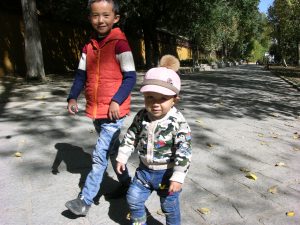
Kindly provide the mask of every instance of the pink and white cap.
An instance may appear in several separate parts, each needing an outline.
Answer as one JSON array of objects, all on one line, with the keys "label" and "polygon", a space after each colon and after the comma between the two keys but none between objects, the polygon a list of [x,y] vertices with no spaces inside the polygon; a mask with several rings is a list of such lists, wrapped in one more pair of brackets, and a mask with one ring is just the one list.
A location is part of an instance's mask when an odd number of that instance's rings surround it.
[{"label": "pink and white cap", "polygon": [[159,93],[165,95],[171,96],[172,95],[179,95],[180,90],[181,86],[181,83],[179,75],[173,70],[165,67],[156,67],[158,68],[153,68],[148,71],[145,76],[142,85],[142,89],[141,87],[140,92],[152,92]]}]

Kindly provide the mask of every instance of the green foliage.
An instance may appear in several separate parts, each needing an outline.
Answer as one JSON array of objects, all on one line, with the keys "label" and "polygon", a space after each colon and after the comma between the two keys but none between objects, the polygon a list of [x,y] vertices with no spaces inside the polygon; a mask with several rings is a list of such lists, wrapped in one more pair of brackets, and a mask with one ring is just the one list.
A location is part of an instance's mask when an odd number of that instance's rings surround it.
[{"label": "green foliage", "polygon": [[62,1],[58,0],[37,0],[37,7],[39,11],[41,17],[51,18],[51,20],[56,20],[61,21],[78,24],[86,24],[88,23],[87,16],[87,0],[66,0]]},{"label": "green foliage", "polygon": [[297,46],[300,41],[300,0],[275,0],[273,6],[269,9],[268,16],[270,23],[273,28],[272,37],[276,41],[275,45],[277,45],[278,53],[281,55],[276,57],[286,59],[290,63],[295,63],[297,56],[298,52]]},{"label": "green foliage", "polygon": [[254,62],[258,60],[262,60],[264,56],[265,52],[268,52],[271,44],[270,34],[271,32],[271,28],[269,24],[268,23],[266,16],[264,14],[260,14],[260,20],[256,23],[258,23],[258,32],[250,41],[246,48],[245,52],[244,57]]},{"label": "green foliage", "polygon": [[[193,46],[202,51],[208,58],[213,52],[217,52],[219,57],[230,57],[234,58],[249,57],[253,54],[253,48],[259,49],[257,44],[250,43],[255,40],[264,48],[269,45],[268,32],[265,32],[266,23],[262,22],[261,14],[258,11],[258,6],[259,0],[213,0],[209,1],[201,0],[194,1],[190,0],[175,0],[171,1],[165,0],[125,0],[120,1],[121,17],[120,25],[123,30],[136,33],[144,38],[146,49],[146,57],[147,65],[151,65],[158,60],[160,54],[160,50],[158,46],[157,29],[163,29],[174,34],[186,37],[193,42]],[[38,5],[41,15],[75,23],[88,24],[86,10],[87,0],[67,0],[63,1],[55,0],[39,0]]]},{"label": "green foliage", "polygon": [[258,60],[264,59],[263,58],[266,51],[267,53],[268,49],[268,48],[262,46],[257,40],[253,40],[253,42],[252,40],[250,44],[251,48],[251,51],[248,58],[250,60],[248,61],[256,62]]}]

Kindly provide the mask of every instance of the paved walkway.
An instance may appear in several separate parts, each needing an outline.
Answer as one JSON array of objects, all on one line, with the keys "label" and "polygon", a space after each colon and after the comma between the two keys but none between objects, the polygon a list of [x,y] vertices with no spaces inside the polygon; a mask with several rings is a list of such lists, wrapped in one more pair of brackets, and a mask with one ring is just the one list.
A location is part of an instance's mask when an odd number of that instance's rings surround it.
[{"label": "paved walkway", "polygon": [[[181,101],[178,106],[186,117],[192,129],[193,139],[193,161],[181,197],[182,225],[253,225],[257,224],[272,225],[300,225],[300,92],[290,87],[286,82],[255,65],[242,65],[240,66],[182,76],[182,92]],[[72,82],[70,78],[56,79],[46,84],[27,85],[7,81],[1,83],[0,96],[0,225],[51,225],[64,224],[75,225],[79,224],[98,225],[128,224],[126,217],[128,210],[125,199],[115,200],[107,200],[101,195],[98,205],[92,207],[87,217],[76,217],[69,213],[64,206],[65,202],[76,197],[79,191],[79,185],[90,168],[90,154],[96,138],[91,121],[84,117],[83,111],[74,117],[67,116],[65,98]],[[147,203],[149,225],[164,225],[164,217],[159,212],[159,201],[154,193]],[[142,97],[137,91],[142,80],[139,76],[138,84],[133,94],[133,113],[126,121],[125,128],[129,125],[133,116],[142,105]],[[116,178],[110,166],[103,185],[103,193],[111,190],[117,186]],[[138,162],[137,157],[133,155],[128,166],[133,175]],[[245,175],[248,170],[257,176],[256,180],[248,179]],[[202,214],[200,208],[209,208],[209,214]],[[51,172],[53,166],[58,169],[57,175]],[[291,217],[285,214],[290,211],[294,211],[295,215]],[[80,105],[83,110],[85,99],[81,98]],[[15,157],[15,152],[20,152],[22,157]]]}]

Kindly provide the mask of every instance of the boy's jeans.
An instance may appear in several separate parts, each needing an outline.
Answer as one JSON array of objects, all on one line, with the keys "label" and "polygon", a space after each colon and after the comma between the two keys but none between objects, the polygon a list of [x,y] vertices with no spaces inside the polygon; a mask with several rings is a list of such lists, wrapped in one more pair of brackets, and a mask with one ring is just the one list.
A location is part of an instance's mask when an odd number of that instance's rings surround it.
[{"label": "boy's jeans", "polygon": [[[110,156],[114,170],[115,168],[115,160],[118,150],[120,143],[119,138],[121,126],[123,125],[125,118],[121,118],[121,119],[114,121],[107,119],[98,119],[93,121],[96,130],[99,135],[93,153],[92,157],[93,161],[92,169],[88,175],[83,188],[81,195],[86,203],[90,206],[93,202],[93,199],[97,194],[100,188],[100,185],[103,179],[103,175],[107,168],[108,164],[108,159]],[[121,175],[117,174],[118,178],[121,183],[127,183],[130,179],[127,168]]]},{"label": "boy's jeans", "polygon": [[173,173],[173,169],[161,170],[153,170],[149,169],[143,165],[140,165],[137,169],[135,175],[127,193],[127,201],[129,205],[131,216],[131,220],[132,224],[146,224],[147,215],[145,209],[145,202],[148,198],[153,190],[157,191],[157,193],[160,197],[161,210],[165,213],[166,217],[166,225],[180,225],[181,220],[180,213],[179,196],[180,192],[172,193],[168,193],[168,190],[170,182],[169,180]]}]

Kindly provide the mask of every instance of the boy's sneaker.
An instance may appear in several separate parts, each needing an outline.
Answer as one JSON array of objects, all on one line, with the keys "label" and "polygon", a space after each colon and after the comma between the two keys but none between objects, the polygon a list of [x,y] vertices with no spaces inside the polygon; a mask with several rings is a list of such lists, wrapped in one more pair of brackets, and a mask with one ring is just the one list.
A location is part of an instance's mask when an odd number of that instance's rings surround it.
[{"label": "boy's sneaker", "polygon": [[105,197],[109,199],[116,199],[121,198],[125,196],[126,196],[129,186],[129,184],[121,184],[117,189],[110,193],[105,194]]},{"label": "boy's sneaker", "polygon": [[86,204],[83,199],[79,198],[72,200],[67,202],[65,205],[73,214],[80,216],[86,216],[88,212],[88,211],[91,206]]}]

